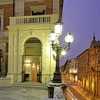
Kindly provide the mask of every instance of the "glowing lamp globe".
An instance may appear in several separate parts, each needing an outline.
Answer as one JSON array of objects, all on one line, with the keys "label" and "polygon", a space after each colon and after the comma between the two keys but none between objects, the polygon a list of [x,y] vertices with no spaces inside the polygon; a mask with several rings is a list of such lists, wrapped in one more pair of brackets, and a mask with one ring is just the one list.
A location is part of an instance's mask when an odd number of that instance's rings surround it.
[{"label": "glowing lamp globe", "polygon": [[61,53],[62,56],[66,55],[66,51],[64,50],[62,50]]},{"label": "glowing lamp globe", "polygon": [[53,31],[51,34],[50,32],[50,37],[49,38],[50,42],[54,42],[56,39],[57,38],[55,33]]},{"label": "glowing lamp globe", "polygon": [[62,24],[61,23],[57,23],[54,28],[54,32],[60,35],[62,34]]},{"label": "glowing lamp globe", "polygon": [[73,37],[72,33],[68,33],[65,37],[65,42],[68,43],[72,43],[74,41],[74,37]]}]

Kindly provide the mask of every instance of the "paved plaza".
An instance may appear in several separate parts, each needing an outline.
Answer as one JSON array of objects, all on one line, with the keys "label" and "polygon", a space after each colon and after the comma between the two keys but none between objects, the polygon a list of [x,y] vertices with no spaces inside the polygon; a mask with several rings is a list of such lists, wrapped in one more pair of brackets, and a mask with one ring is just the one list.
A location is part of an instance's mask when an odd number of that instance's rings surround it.
[{"label": "paved plaza", "polygon": [[[8,86],[0,87],[0,100],[59,100],[57,99],[48,99],[48,90],[47,86],[42,84],[39,84],[35,83],[37,84],[27,83],[23,83],[19,84],[16,84],[12,86]],[[75,88],[75,86],[71,84],[67,87],[67,91],[65,93],[65,98],[67,98],[67,100],[73,100],[71,99],[76,100],[88,100],[84,97],[86,96],[81,95],[81,93],[75,90],[78,90],[78,88],[76,89],[72,87],[74,86]],[[63,97],[62,99],[58,99],[61,100],[65,100]],[[97,100],[99,100],[98,98]],[[71,87],[73,88],[70,88]],[[84,92],[83,93],[84,95]]]},{"label": "paved plaza", "polygon": [[24,87],[20,86],[22,87],[18,86],[10,86],[8,87],[0,87],[0,100],[48,100],[48,93],[47,88],[39,87],[41,86],[28,87]]}]

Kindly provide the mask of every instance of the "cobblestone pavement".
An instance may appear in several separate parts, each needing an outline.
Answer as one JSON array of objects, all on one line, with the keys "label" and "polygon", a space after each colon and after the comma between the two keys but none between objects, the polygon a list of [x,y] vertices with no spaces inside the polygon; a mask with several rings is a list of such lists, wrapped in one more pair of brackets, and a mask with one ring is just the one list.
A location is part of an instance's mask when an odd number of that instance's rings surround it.
[{"label": "cobblestone pavement", "polygon": [[48,93],[47,89],[45,89],[38,87],[34,87],[30,88],[26,87],[28,88],[22,87],[0,87],[0,100],[48,100],[47,95],[48,97]]},{"label": "cobblestone pavement", "polygon": [[[0,100],[55,100],[53,99],[48,99],[48,90],[46,86],[43,86],[39,84],[37,86],[36,84],[33,86],[31,86],[31,84],[22,84],[18,85],[5,87],[0,87]],[[80,93],[73,88],[72,89],[73,84],[69,84],[66,90],[66,93],[65,94],[67,99],[65,100],[86,100]]]}]

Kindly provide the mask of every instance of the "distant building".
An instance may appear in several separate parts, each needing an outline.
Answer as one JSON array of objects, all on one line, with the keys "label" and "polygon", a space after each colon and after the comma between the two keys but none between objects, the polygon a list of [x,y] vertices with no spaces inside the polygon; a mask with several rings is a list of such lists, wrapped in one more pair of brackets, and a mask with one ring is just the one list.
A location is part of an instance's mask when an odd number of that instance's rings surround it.
[{"label": "distant building", "polygon": [[69,72],[70,64],[70,60],[66,60],[65,64],[61,67],[62,78],[63,82],[69,81],[70,79],[69,75],[70,77]]},{"label": "distant building", "polygon": [[91,43],[90,48],[89,48],[84,51],[79,55],[78,55],[77,59],[78,57],[78,80],[82,87],[89,92],[93,94],[93,96],[100,96],[100,41],[97,41],[95,38],[95,36],[93,36],[93,39]]},{"label": "distant building", "polygon": [[72,58],[74,59],[68,60],[66,62],[62,67],[63,80],[74,82],[77,82],[77,76],[78,78],[77,74],[78,70],[77,66],[78,62],[77,64],[77,58]]},{"label": "distant building", "polygon": [[55,68],[55,59],[54,61],[52,54],[52,50],[49,41],[49,35],[52,30],[54,30],[54,26],[56,22],[60,19],[61,19],[61,15],[62,9],[61,9],[63,2],[63,0],[0,0],[0,77],[5,79],[1,80],[0,79],[1,84],[3,80],[4,82],[2,83],[13,83],[27,81],[38,82],[42,82],[44,83],[49,81],[53,76],[53,75]]},{"label": "distant building", "polygon": [[77,58],[73,58],[75,59],[71,59],[69,70],[70,77],[70,81],[75,82],[77,82],[77,78],[78,78],[77,74],[78,70],[77,66],[78,62],[77,64]]}]

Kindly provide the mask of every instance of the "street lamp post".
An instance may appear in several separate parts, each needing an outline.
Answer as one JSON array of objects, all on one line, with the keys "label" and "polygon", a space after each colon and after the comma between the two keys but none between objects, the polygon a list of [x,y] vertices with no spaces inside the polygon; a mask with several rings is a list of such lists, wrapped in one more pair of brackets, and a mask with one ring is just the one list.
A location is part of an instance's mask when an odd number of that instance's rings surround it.
[{"label": "street lamp post", "polygon": [[55,83],[61,83],[61,75],[59,65],[59,60],[60,56],[59,58],[61,49],[59,46],[56,46],[56,66],[54,74],[53,81]]},{"label": "street lamp post", "polygon": [[65,41],[67,45],[65,47],[61,47],[61,46],[59,39],[60,35],[61,37],[62,31],[62,24],[61,23],[59,23],[56,25],[55,26],[54,30],[55,28],[54,33],[53,31],[50,35],[50,40],[52,48],[56,53],[56,63],[55,70],[54,74],[53,79],[50,85],[52,86],[49,86],[49,93],[51,91],[52,96],[54,94],[52,94],[54,90],[54,87],[59,86],[63,85],[62,84],[61,74],[60,69],[59,62],[60,56],[61,54],[65,54],[65,51],[63,51],[67,49],[68,51],[70,49],[70,45],[73,41],[74,39],[72,33],[68,32],[66,36],[65,37]]},{"label": "street lamp post", "polygon": [[70,49],[70,45],[73,41],[74,40],[73,37],[72,33],[68,32],[66,36],[65,35],[65,40],[66,44],[67,44],[65,48],[61,47],[59,40],[59,38],[62,32],[62,25],[61,24],[57,24],[55,27],[55,31],[50,34],[50,40],[52,47],[52,48],[56,53],[56,65],[54,74],[53,81],[51,82],[56,83],[61,83],[61,76],[59,64],[59,60],[60,58],[61,52],[65,52],[62,50],[66,49],[69,50]]}]

